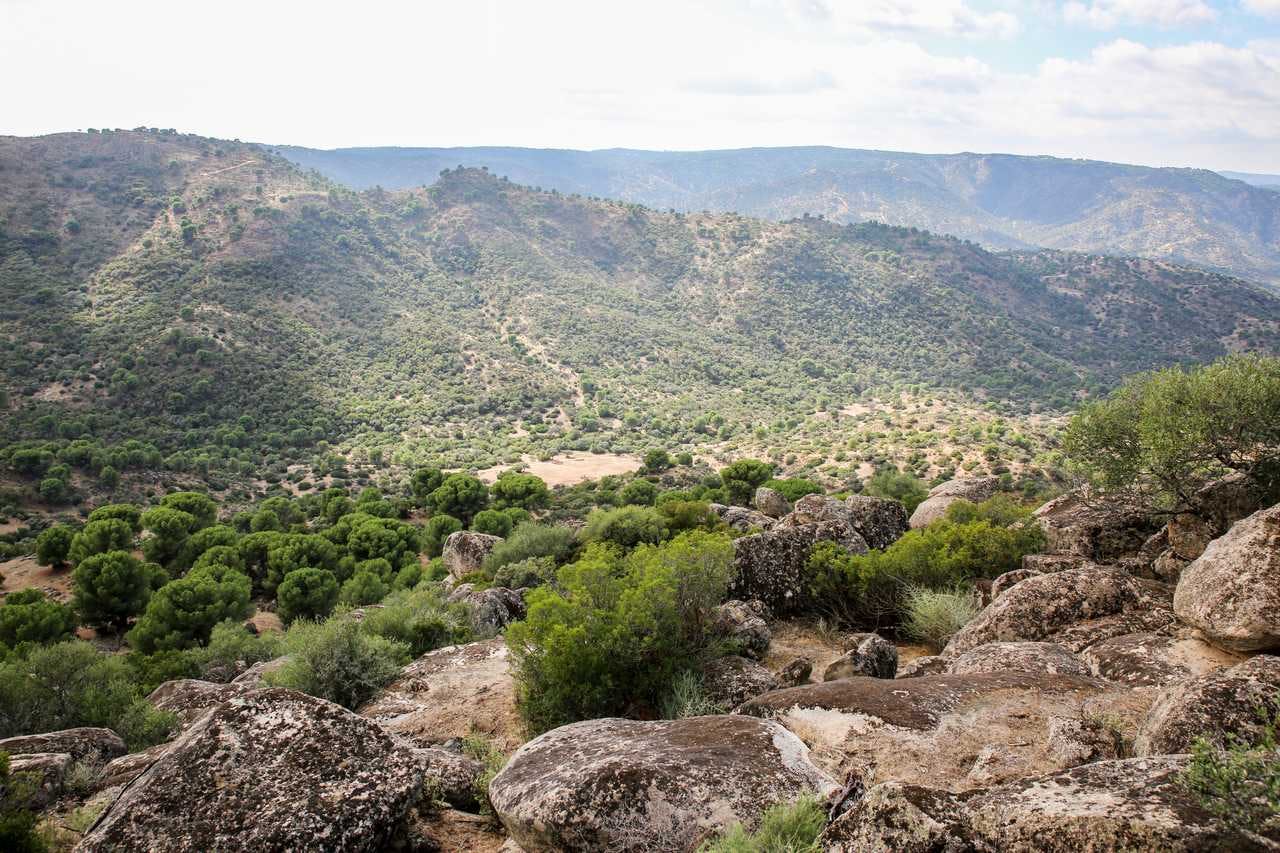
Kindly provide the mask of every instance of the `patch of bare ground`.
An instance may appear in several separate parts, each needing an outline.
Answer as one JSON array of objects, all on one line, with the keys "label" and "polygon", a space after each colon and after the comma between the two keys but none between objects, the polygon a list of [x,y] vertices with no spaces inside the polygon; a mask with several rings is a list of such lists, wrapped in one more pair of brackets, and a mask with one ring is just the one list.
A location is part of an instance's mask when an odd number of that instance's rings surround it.
[{"label": "patch of bare ground", "polygon": [[20,557],[0,563],[0,576],[3,576],[2,592],[6,595],[23,589],[34,588],[41,590],[51,599],[64,602],[71,599],[71,569],[65,569],[56,571],[50,567],[38,565],[34,557]]},{"label": "patch of bare ground", "polygon": [[[640,467],[641,461],[638,456],[627,454],[595,454],[583,452],[567,452],[544,461],[529,455],[523,456],[523,471],[540,477],[551,487],[559,485],[570,486],[589,480],[611,475],[618,475],[634,471]],[[477,476],[487,483],[493,483],[502,472],[514,467],[510,465],[499,465],[477,472]]]},{"label": "patch of bare ground", "polygon": [[[763,662],[766,667],[779,673],[787,664],[800,656],[813,662],[811,681],[820,682],[825,668],[842,656],[854,645],[850,639],[855,632],[846,632],[833,629],[816,620],[795,619],[770,623],[772,638],[768,652]],[[897,644],[900,667],[917,658],[933,653],[924,646],[908,644]]]},{"label": "patch of bare ground", "polygon": [[273,612],[258,609],[247,621],[252,624],[259,634],[268,633],[282,633],[284,630],[283,622],[277,614]]}]

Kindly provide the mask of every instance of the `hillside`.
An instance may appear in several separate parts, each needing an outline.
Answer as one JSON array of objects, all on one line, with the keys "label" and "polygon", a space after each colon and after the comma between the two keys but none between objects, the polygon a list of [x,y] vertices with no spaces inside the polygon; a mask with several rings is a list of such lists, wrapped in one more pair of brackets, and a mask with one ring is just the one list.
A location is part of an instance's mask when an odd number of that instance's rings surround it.
[{"label": "hillside", "polygon": [[[0,376],[9,411],[0,438],[14,449],[54,446],[92,472],[109,466],[132,477],[159,467],[220,486],[324,478],[352,464],[421,462],[476,468],[570,449],[631,452],[655,445],[723,453],[764,441],[787,453],[787,435],[827,436],[813,456],[854,467],[884,451],[860,445],[875,428],[894,431],[906,452],[945,466],[961,425],[942,425],[931,439],[928,398],[941,394],[960,400],[952,412],[992,405],[995,415],[1066,409],[1134,371],[1244,349],[1280,352],[1280,300],[1236,279],[1159,262],[1042,250],[994,254],[970,243],[909,228],[801,219],[773,223],[729,214],[680,214],[529,189],[476,169],[452,170],[429,189],[353,193],[255,146],[158,132],[116,132],[0,140]],[[910,418],[873,425],[861,416],[875,399],[912,398]],[[971,450],[978,458],[988,433],[975,427]],[[850,422],[832,434],[831,419]]]},{"label": "hillside", "polygon": [[432,183],[441,170],[459,165],[484,166],[519,183],[634,202],[661,209],[730,211],[779,221],[808,214],[846,223],[873,220],[960,236],[993,248],[1046,247],[1097,253],[1133,255],[1195,265],[1280,285],[1280,194],[1214,172],[1194,169],[1153,168],[1083,160],[986,154],[933,155],[816,147],[687,152],[542,150],[511,148],[364,148],[327,151],[285,146],[276,149],[293,161],[352,187],[408,188]]}]

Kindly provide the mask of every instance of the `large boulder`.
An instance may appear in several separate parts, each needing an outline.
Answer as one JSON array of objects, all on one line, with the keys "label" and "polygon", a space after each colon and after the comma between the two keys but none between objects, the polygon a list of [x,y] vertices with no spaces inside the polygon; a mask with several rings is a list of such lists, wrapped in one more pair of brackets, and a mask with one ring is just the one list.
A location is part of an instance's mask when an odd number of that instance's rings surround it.
[{"label": "large boulder", "polygon": [[1204,552],[1181,572],[1174,595],[1174,611],[1180,619],[1202,632],[1209,641],[1223,648],[1242,652],[1280,649],[1280,504],[1257,512],[1238,522],[1224,535],[1210,542]]},{"label": "large boulder", "polygon": [[1120,569],[1093,566],[1026,578],[1008,589],[951,638],[943,654],[954,656],[991,642],[1032,640],[1054,642],[1076,651],[1107,637],[1165,628],[1174,622],[1166,587],[1156,582],[1135,578]]},{"label": "large boulder", "polygon": [[233,683],[252,687],[259,687],[266,686],[266,678],[287,666],[293,659],[293,655],[284,655],[270,660],[257,662],[250,666],[232,680]]},{"label": "large boulder", "polygon": [[484,764],[458,751],[441,747],[415,748],[414,753],[424,768],[424,796],[435,802],[441,802],[465,811],[477,811],[481,805],[479,797],[480,781],[485,771]]},{"label": "large boulder", "polygon": [[477,732],[487,735],[503,750],[513,749],[523,741],[523,725],[516,706],[516,689],[511,670],[509,652],[502,637],[434,650],[407,665],[396,680],[377,696],[358,710],[359,714],[377,722],[388,731],[407,738],[417,746],[428,747]]},{"label": "large boulder", "polygon": [[740,537],[733,541],[735,572],[732,593],[739,598],[762,600],[775,614],[784,614],[799,608],[804,596],[804,570],[814,545],[820,541],[835,541],[855,553],[865,553],[869,550],[865,542],[849,523],[837,521],[807,522],[787,521],[797,517],[795,512],[768,531]]},{"label": "large boulder", "polygon": [[75,761],[105,762],[124,754],[126,750],[125,742],[114,731],[104,728],[81,727],[46,733],[15,736],[0,740],[0,752],[6,752],[12,756],[33,753],[69,753]]},{"label": "large boulder", "polygon": [[146,699],[159,710],[177,714],[179,726],[184,728],[192,723],[210,708],[217,706],[234,697],[243,695],[257,688],[253,683],[241,682],[219,683],[193,679],[178,679],[162,683]]},{"label": "large boulder", "polygon": [[827,666],[822,677],[824,681],[861,676],[889,679],[894,678],[897,672],[899,655],[896,646],[875,633],[862,633],[852,635],[848,640],[850,648],[843,656]]},{"label": "large boulder", "polygon": [[1201,677],[1170,685],[1159,694],[1136,738],[1135,749],[1139,755],[1150,755],[1188,752],[1196,739],[1201,736],[1220,742],[1229,734],[1236,734],[1248,740],[1258,735],[1262,726],[1259,710],[1274,715],[1280,711],[1280,657],[1261,655],[1236,666]]},{"label": "large boulder", "polygon": [[744,601],[732,599],[715,607],[712,616],[714,632],[722,638],[739,654],[761,661],[768,651],[771,640],[771,632],[766,621],[769,614],[767,607],[759,600]]},{"label": "large boulder", "polygon": [[720,705],[727,711],[750,699],[779,688],[780,684],[779,677],[757,662],[741,656],[725,656],[711,661],[702,667],[702,685],[707,697]]},{"label": "large boulder", "polygon": [[1014,853],[1070,853],[1119,850],[1252,852],[1276,849],[1264,841],[1242,835],[1204,810],[1180,782],[1186,759],[1185,755],[1094,762],[1056,773],[1018,780],[964,794],[893,782],[874,786],[849,810],[826,829],[820,840],[826,853],[991,853],[1002,850]]},{"label": "large boulder", "polygon": [[1053,719],[1083,716],[1087,710],[1105,709],[1133,729],[1150,705],[1151,696],[1084,675],[1003,671],[965,675],[925,675],[890,680],[860,677],[799,686],[767,693],[743,703],[737,713],[775,719],[810,745],[815,763],[839,779],[874,765],[878,779],[912,783],[927,778],[936,786],[959,790],[1063,768],[1063,758],[1049,746],[1049,731]]},{"label": "large boulder", "polygon": [[900,501],[863,495],[854,495],[845,499],[844,503],[850,511],[853,527],[859,532],[870,548],[880,550],[885,549],[908,531],[909,523],[907,511]]},{"label": "large boulder", "polygon": [[779,531],[790,529],[802,529],[809,533],[813,541],[832,541],[855,553],[866,553],[869,547],[866,541],[857,528],[854,510],[844,502],[824,495],[810,494],[797,500],[791,513],[779,520],[773,529]]},{"label": "large boulder", "polygon": [[1044,532],[1050,551],[1078,555],[1099,563],[1115,562],[1118,558],[1140,552],[1151,536],[1159,530],[1160,524],[1146,509],[1122,497],[1108,497],[1077,490],[1050,501],[1035,511],[1034,517]]},{"label": "large boulder", "polygon": [[99,791],[129,783],[138,777],[156,760],[168,750],[173,742],[166,742],[141,751],[119,756],[105,765],[94,782],[93,789]]},{"label": "large boulder", "polygon": [[1202,675],[1239,663],[1244,659],[1239,655],[1223,651],[1195,637],[1182,637],[1152,632],[1141,632],[1102,639],[1080,651],[1079,658],[1089,666],[1091,673],[1107,680],[1132,686],[1160,686]]},{"label": "large boulder", "polygon": [[470,531],[456,531],[448,536],[444,544],[442,554],[443,564],[453,578],[458,579],[481,569],[484,561],[496,544],[502,541],[501,537]]},{"label": "large boulder", "polygon": [[776,519],[756,510],[740,506],[711,503],[708,507],[729,527],[738,532],[747,532],[753,530],[770,530],[776,523]]},{"label": "large boulder", "polygon": [[979,503],[993,497],[999,488],[999,478],[994,476],[954,479],[943,483],[930,490],[926,499],[917,506],[909,520],[910,529],[920,529],[945,517],[948,508],[957,501],[962,500]]},{"label": "large boulder", "polygon": [[792,506],[780,493],[773,489],[765,486],[761,486],[756,489],[753,502],[756,508],[760,513],[775,519],[779,518],[791,512]]},{"label": "large boulder", "polygon": [[22,775],[31,785],[29,804],[36,809],[41,809],[53,802],[62,793],[67,775],[74,763],[73,756],[69,753],[32,752],[13,756],[10,760],[10,772]]},{"label": "large boulder", "polygon": [[944,658],[947,662],[945,673],[952,675],[964,675],[1010,671],[1032,673],[1059,674],[1088,676],[1092,674],[1087,664],[1070,651],[1062,646],[1052,643],[1025,641],[987,643],[950,658]]},{"label": "large boulder", "polygon": [[451,603],[465,602],[469,610],[471,629],[478,637],[492,637],[499,633],[512,622],[524,618],[526,611],[525,599],[520,592],[502,587],[492,587],[481,590],[475,590],[473,585],[468,583],[459,586],[452,590],[447,600]]},{"label": "large boulder", "polygon": [[129,849],[170,851],[323,849],[340,850],[379,850],[420,793],[424,769],[414,755],[374,724],[334,704],[286,689],[263,689],[231,699],[202,717],[149,766],[98,819],[76,849],[85,853]]},{"label": "large boulder", "polygon": [[744,716],[710,716],[650,722],[615,719],[590,720],[553,729],[521,747],[492,781],[488,792],[496,813],[512,838],[526,851],[614,851],[628,853],[693,850],[701,841],[738,822],[754,827],[762,811],[774,803],[790,802],[806,794],[830,795],[837,785],[810,762],[805,744],[776,723]]}]

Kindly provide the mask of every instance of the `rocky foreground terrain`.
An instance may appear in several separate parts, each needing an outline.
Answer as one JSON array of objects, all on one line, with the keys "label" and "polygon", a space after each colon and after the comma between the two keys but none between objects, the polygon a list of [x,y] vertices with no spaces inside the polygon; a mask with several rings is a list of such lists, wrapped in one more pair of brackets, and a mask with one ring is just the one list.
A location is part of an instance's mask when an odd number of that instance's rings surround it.
[{"label": "rocky foreground terrain", "polygon": [[[1202,489],[1194,512],[1158,520],[1122,504],[1068,494],[1036,512],[1051,552],[1026,557],[1022,568],[973,589],[984,607],[938,654],[900,662],[899,648],[875,634],[842,635],[831,661],[780,654],[776,637],[796,634],[790,615],[804,555],[815,540],[836,540],[852,551],[880,548],[938,516],[951,501],[989,497],[995,479],[952,481],[936,488],[910,519],[899,503],[875,498],[807,496],[793,506],[762,489],[754,509],[716,507],[730,526],[761,531],[735,540],[736,597],[717,614],[744,654],[718,660],[704,673],[707,691],[735,707],[733,713],[671,720],[598,719],[563,726],[526,742],[503,638],[434,650],[408,665],[394,684],[354,713],[319,699],[261,683],[277,660],[248,669],[227,684],[187,680],[164,683],[150,701],[181,716],[182,729],[171,742],[126,756],[122,739],[105,729],[81,729],[7,739],[14,769],[40,773],[42,801],[55,820],[89,811],[77,850],[222,850],[691,851],[737,822],[753,827],[767,806],[815,795],[830,808],[820,844],[825,851],[929,851],[1280,850],[1280,834],[1253,831],[1211,815],[1182,782],[1195,738],[1256,735],[1259,706],[1276,705],[1280,686],[1280,506],[1261,507],[1230,477]],[[519,592],[455,588],[495,628],[521,615]],[[493,537],[458,532],[448,542],[445,562],[461,578],[493,546]],[[462,747],[477,732],[511,755],[496,775]],[[95,756],[93,779],[69,779],[68,769]]]}]

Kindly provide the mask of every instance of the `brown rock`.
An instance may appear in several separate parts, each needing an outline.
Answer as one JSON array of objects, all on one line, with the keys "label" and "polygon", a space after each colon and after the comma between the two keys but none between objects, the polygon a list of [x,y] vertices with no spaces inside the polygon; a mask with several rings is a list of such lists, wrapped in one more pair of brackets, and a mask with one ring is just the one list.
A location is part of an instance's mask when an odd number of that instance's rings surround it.
[{"label": "brown rock", "polygon": [[470,531],[456,531],[448,536],[444,544],[442,552],[443,563],[453,578],[458,579],[481,569],[484,561],[496,544],[502,541],[501,537]]},{"label": "brown rock", "polygon": [[951,504],[959,500],[964,500],[974,503],[979,503],[993,497],[999,488],[999,478],[994,476],[955,479],[941,484],[931,489],[926,499],[916,507],[909,520],[910,529],[921,528],[943,518]]},{"label": "brown rock", "polygon": [[257,688],[249,683],[242,682],[220,683],[191,679],[179,679],[162,683],[146,699],[158,709],[178,714],[179,727],[184,728],[192,724],[206,711],[234,697],[243,695]]},{"label": "brown rock", "polygon": [[728,656],[712,660],[702,668],[703,686],[707,696],[727,711],[754,697],[778,688],[780,684],[777,676],[760,664],[747,658],[738,656]]},{"label": "brown rock", "polygon": [[945,671],[950,675],[966,675],[1010,671],[1019,672],[1091,676],[1090,668],[1068,649],[1054,643],[1023,641],[986,643],[961,654],[948,658]]},{"label": "brown rock", "polygon": [[1260,655],[1242,664],[1201,677],[1168,686],[1158,696],[1136,738],[1135,749],[1140,756],[1188,752],[1197,737],[1202,735],[1221,742],[1227,734],[1234,734],[1251,741],[1261,730],[1260,708],[1273,715],[1280,713],[1276,698],[1280,693],[1280,658],[1268,655]]},{"label": "brown rock", "polygon": [[775,519],[780,518],[792,511],[791,505],[781,494],[771,488],[763,486],[757,488],[753,501],[757,510],[761,513]]},{"label": "brown rock", "polygon": [[1076,554],[1097,562],[1111,562],[1122,556],[1139,552],[1147,541],[1160,527],[1159,523],[1143,508],[1122,497],[1106,497],[1074,491],[1053,500],[1039,508],[1034,515],[1045,534],[1050,551]]},{"label": "brown rock", "polygon": [[125,742],[114,731],[104,728],[81,727],[46,733],[16,736],[0,740],[0,752],[7,752],[12,756],[31,753],[68,753],[76,761],[106,761],[126,753]]},{"label": "brown rock", "polygon": [[1161,686],[1235,665],[1243,660],[1241,656],[1220,650],[1194,637],[1177,637],[1161,633],[1141,632],[1104,639],[1082,650],[1079,655],[1094,675],[1114,682],[1135,686]]},{"label": "brown rock", "polygon": [[24,776],[31,784],[31,796],[28,802],[32,808],[39,810],[53,802],[62,793],[65,779],[74,761],[73,756],[68,753],[30,752],[10,757],[10,772]]},{"label": "brown rock", "polygon": [[826,668],[823,675],[824,681],[861,676],[890,679],[896,675],[898,664],[898,651],[895,645],[874,633],[853,634],[848,640],[850,648],[844,655]]},{"label": "brown rock", "polygon": [[735,599],[722,603],[713,610],[713,630],[727,641],[736,652],[756,660],[761,660],[767,654],[771,640],[771,633],[766,621],[769,614],[768,608],[759,600],[743,601]]}]

